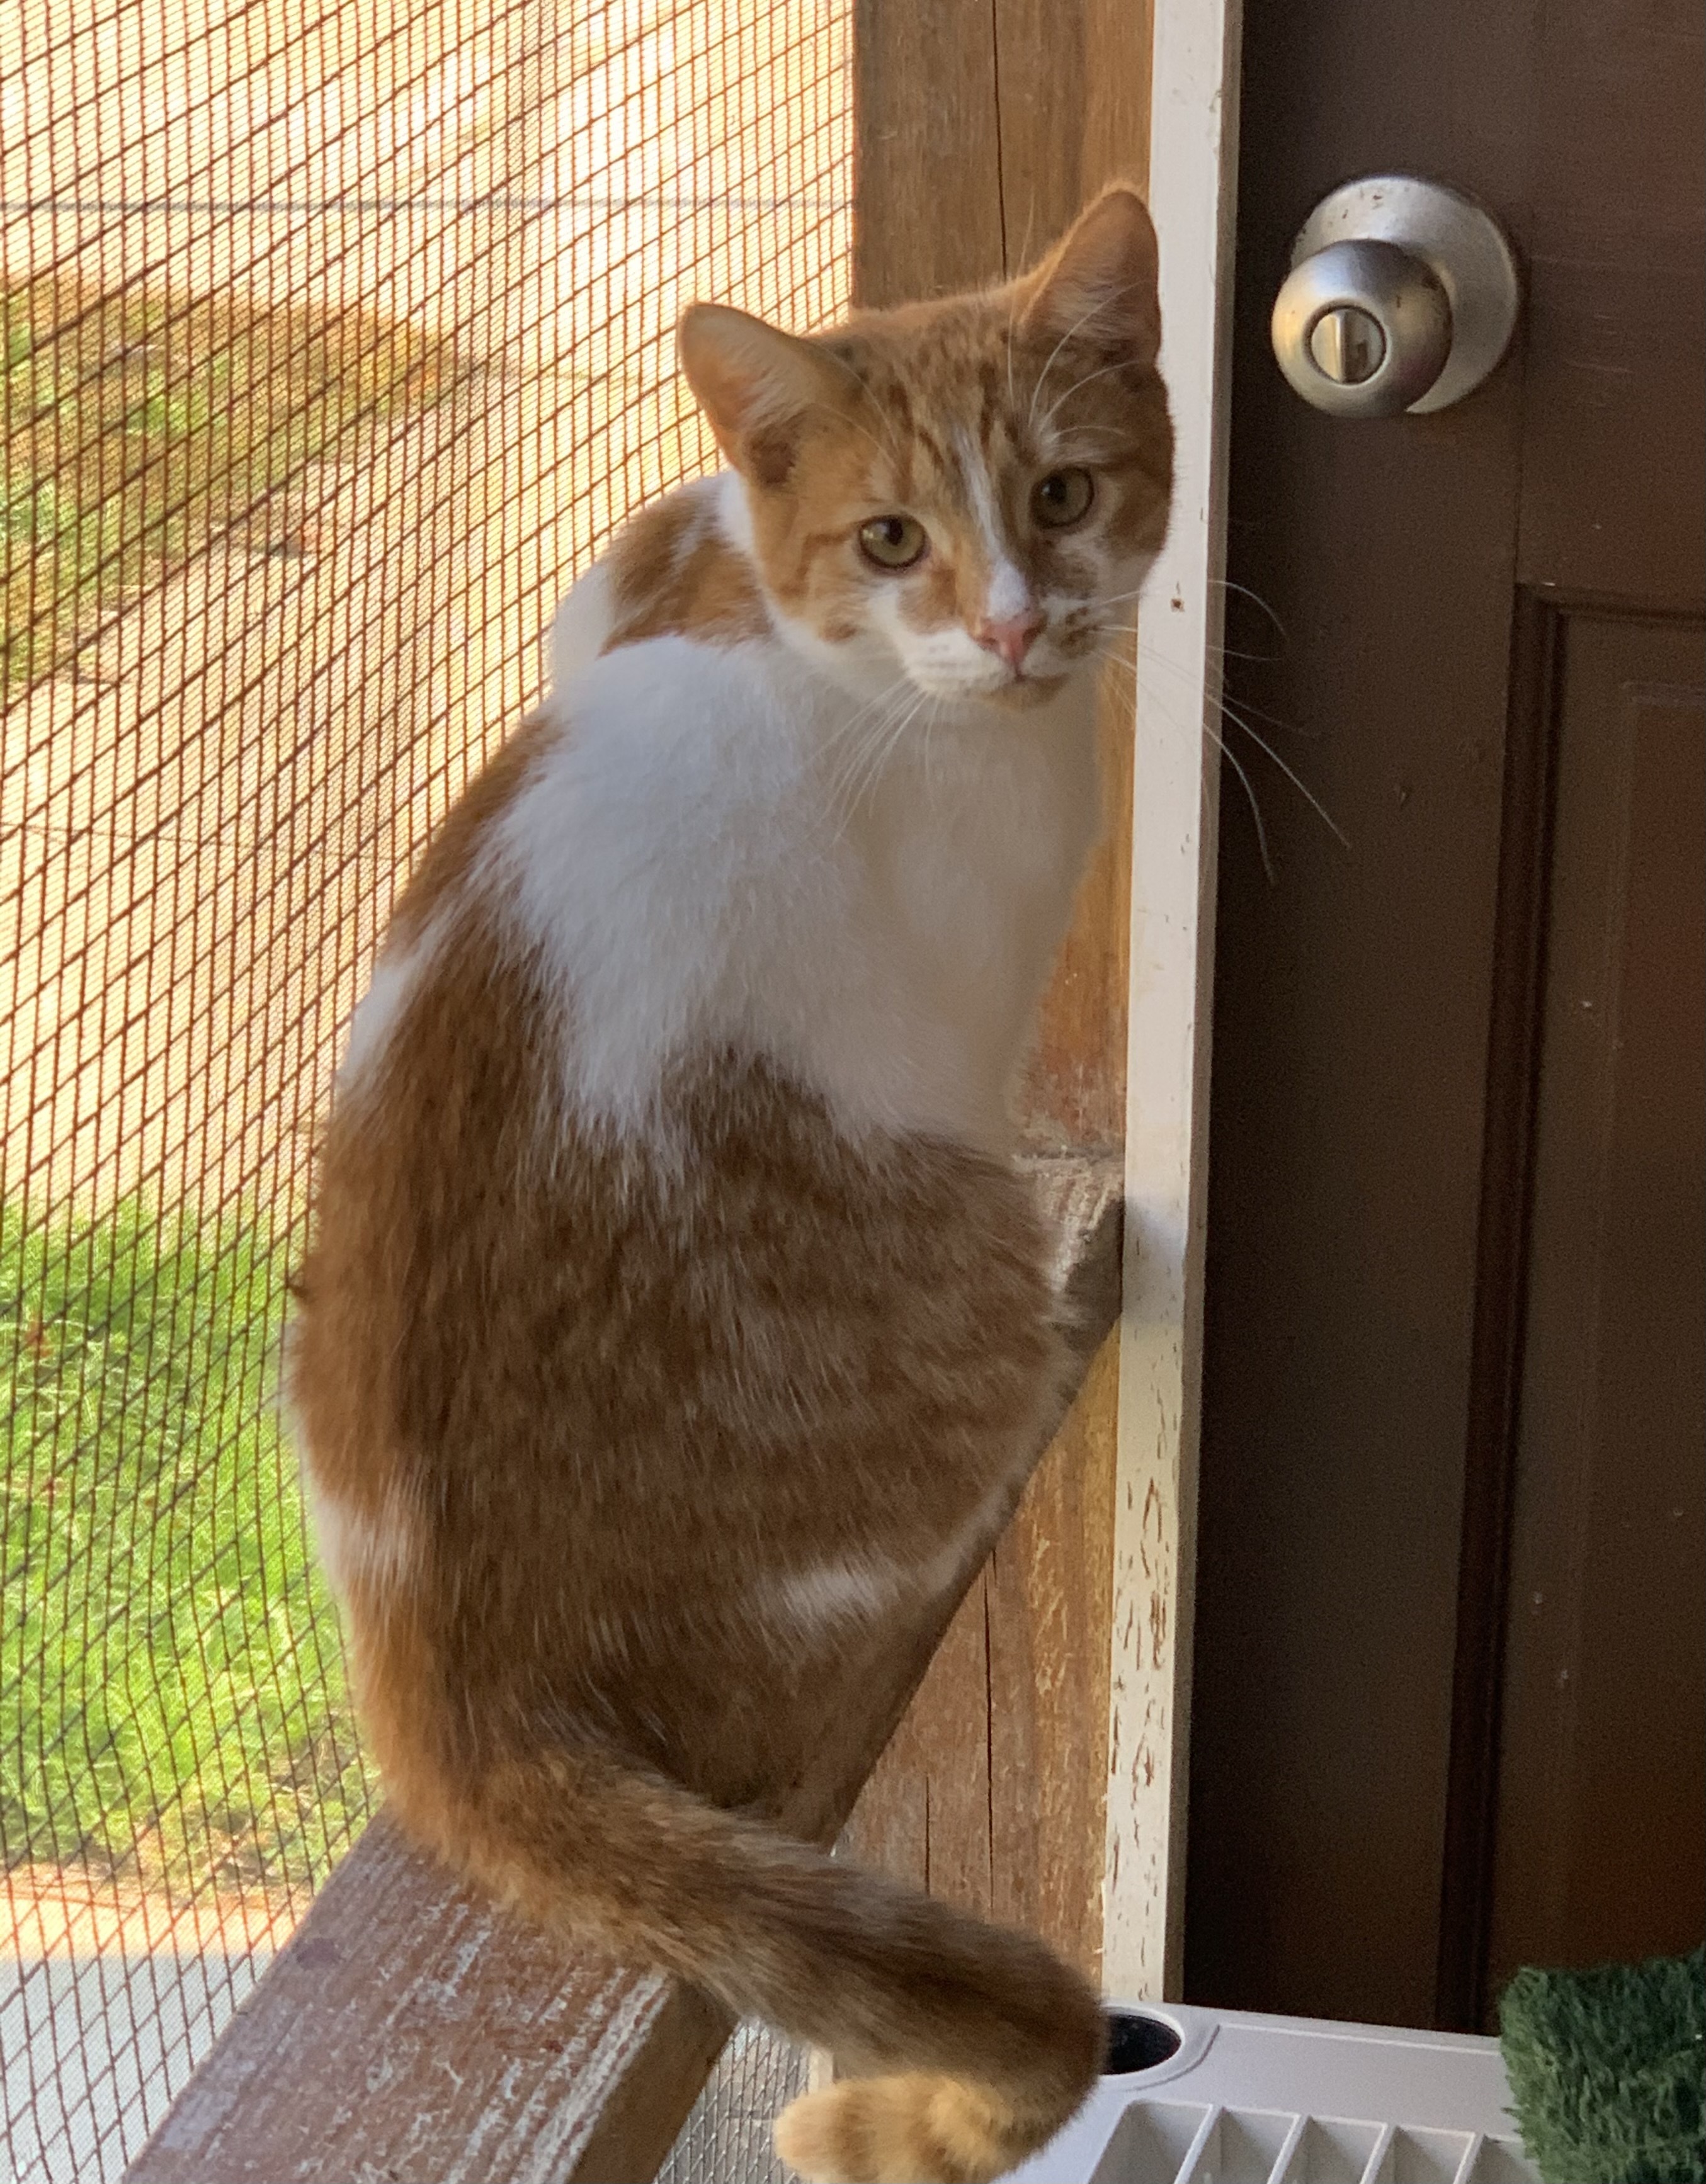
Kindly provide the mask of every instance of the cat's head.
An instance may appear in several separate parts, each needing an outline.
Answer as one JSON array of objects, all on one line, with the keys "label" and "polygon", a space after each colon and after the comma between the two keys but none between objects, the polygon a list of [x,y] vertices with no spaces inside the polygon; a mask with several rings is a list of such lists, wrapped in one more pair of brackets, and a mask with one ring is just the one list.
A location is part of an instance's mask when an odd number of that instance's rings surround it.
[{"label": "cat's head", "polygon": [[679,329],[683,366],[725,454],[744,478],[756,554],[767,586],[794,634],[850,682],[906,680],[929,696],[1023,705],[1045,699],[1109,650],[1134,618],[1136,591],[1165,538],[1171,484],[1172,432],[1156,361],[1159,338],[1156,236],[1140,198],[1118,185],[1100,197],[1035,271],[992,292],[856,316],[845,328],[802,339],[726,306],[694,305]]}]

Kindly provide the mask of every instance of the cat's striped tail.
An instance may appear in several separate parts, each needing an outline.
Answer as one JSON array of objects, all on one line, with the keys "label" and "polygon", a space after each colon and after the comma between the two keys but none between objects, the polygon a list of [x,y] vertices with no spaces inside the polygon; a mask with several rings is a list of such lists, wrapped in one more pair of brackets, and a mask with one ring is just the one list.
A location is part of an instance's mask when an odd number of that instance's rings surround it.
[{"label": "cat's striped tail", "polygon": [[739,2014],[760,2017],[793,2039],[828,2050],[844,2076],[791,2103],[776,2126],[778,2151],[806,2177],[830,2184],[973,2184],[1001,2176],[1042,2145],[1081,2104],[1101,2065],[1105,2030],[1093,1988],[1033,1936],[996,1926],[703,1801],[676,1785],[594,1755],[562,1754],[494,1767],[431,1831],[465,1868],[540,1923],[636,1964],[667,1970],[716,1994]]}]

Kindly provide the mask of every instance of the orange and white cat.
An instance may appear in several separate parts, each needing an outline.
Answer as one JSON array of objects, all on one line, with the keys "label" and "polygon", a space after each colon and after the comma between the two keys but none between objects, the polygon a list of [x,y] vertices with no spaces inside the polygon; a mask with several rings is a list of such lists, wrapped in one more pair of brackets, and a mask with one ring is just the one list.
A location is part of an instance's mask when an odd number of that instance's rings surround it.
[{"label": "orange and white cat", "polygon": [[326,1557],[346,1603],[360,1702],[395,1812],[424,1843],[556,1931],[677,1975],[835,2056],[839,2081],[791,2105],[777,2128],[784,2157],[813,2179],[990,2179],[1045,2142],[1084,2098],[1103,2053],[1097,1996],[1034,1938],[986,1925],[802,1841],[803,1791],[830,1717],[858,1707],[896,1621],[965,1585],[1034,1463],[1062,1371],[1047,1237],[1010,1160],[1014,1085],[1098,820],[1093,675],[1164,538],[1172,439],[1159,377],[1154,233],[1135,192],[1101,197],[1038,271],[997,291],[875,314],[806,339],[708,304],[683,320],[681,361],[730,465],[640,513],[564,603],[553,632],[553,690],[449,817],[399,902],[338,1078],[290,1357],[290,1384]]}]

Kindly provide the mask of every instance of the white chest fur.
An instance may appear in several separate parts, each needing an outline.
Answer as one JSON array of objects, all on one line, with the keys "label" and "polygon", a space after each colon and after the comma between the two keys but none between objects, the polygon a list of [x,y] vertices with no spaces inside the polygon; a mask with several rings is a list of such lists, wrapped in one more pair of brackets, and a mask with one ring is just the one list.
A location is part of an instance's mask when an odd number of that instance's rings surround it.
[{"label": "white chest fur", "polygon": [[[541,956],[564,1002],[566,1096],[585,1114],[628,1129],[646,1128],[667,1065],[697,1045],[724,1044],[769,1054],[822,1093],[845,1128],[934,1131],[995,1148],[1008,1140],[1010,1096],[1099,818],[1092,686],[1086,677],[1045,706],[1009,713],[971,700],[920,702],[897,670],[817,658],[818,647],[761,638],[721,646],[670,635],[602,653],[612,610],[609,572],[595,566],[562,604],[550,637],[556,738],[480,855],[477,883],[524,946]],[[383,960],[358,1014],[341,1080],[347,1088],[378,1053],[434,950],[429,941]],[[683,489],[712,504],[734,549],[748,547],[736,481],[725,477]]]},{"label": "white chest fur", "polygon": [[991,1145],[1006,1136],[1008,1098],[1098,818],[1092,705],[1087,688],[1026,714],[924,709],[876,760],[886,719],[773,641],[717,648],[672,636],[619,649],[585,666],[554,703],[564,731],[500,827],[487,875],[553,969],[566,1001],[568,1094],[583,1111],[628,1128],[642,1124],[672,1056],[700,1044],[729,1042],[769,1053],[822,1091],[845,1126],[935,1130]]}]

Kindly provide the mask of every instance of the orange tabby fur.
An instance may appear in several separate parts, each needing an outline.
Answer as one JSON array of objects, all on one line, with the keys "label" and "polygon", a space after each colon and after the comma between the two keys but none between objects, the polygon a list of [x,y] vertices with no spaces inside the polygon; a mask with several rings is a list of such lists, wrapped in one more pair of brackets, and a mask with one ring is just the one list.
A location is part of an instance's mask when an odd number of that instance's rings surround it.
[{"label": "orange tabby fur", "polygon": [[[1062,1368],[1043,1234],[1027,1194],[1000,1150],[926,1131],[853,1130],[774,1056],[715,1042],[683,1050],[664,1073],[656,1134],[631,1133],[565,1107],[560,1056],[577,1040],[575,1015],[538,954],[518,944],[492,843],[574,722],[571,702],[518,733],[443,826],[397,909],[382,967],[415,965],[376,1054],[339,1088],[291,1351],[290,1389],[327,1552],[348,1610],[360,1702],[396,1813],[443,1858],[565,1936],[675,1973],[834,2053],[843,2081],[794,2104],[778,2130],[784,2156],[816,2179],[990,2179],[1046,2141],[1092,2084],[1104,2041],[1096,1993],[1045,1948],[793,1840],[778,1827],[817,1742],[825,1706],[853,1691],[910,1595],[956,1587],[986,1552],[1024,1479]],[[981,547],[970,517],[955,535],[949,418],[999,467],[1024,440],[1024,404],[1078,380],[1077,428],[1107,449],[1107,492],[1124,554],[1153,552],[1165,527],[1170,439],[1153,358],[1151,280],[1118,319],[1125,361],[1097,327],[1023,319],[1027,301],[1077,276],[1070,239],[1052,266],[1015,290],[878,315],[799,348],[817,390],[795,413],[769,415],[703,324],[683,337],[689,369],[750,489],[753,557],[733,547],[690,495],[640,515],[611,550],[609,652],[669,636],[715,647],[765,642],[779,612],[834,646],[861,610],[844,550],[849,510],[931,496],[956,543],[906,588],[905,613],[923,622],[976,611]],[[1095,649],[1096,615],[1062,629],[1063,655]],[[1073,542],[1053,537],[1024,549],[1056,571]],[[872,486],[873,448],[903,471]]]}]

